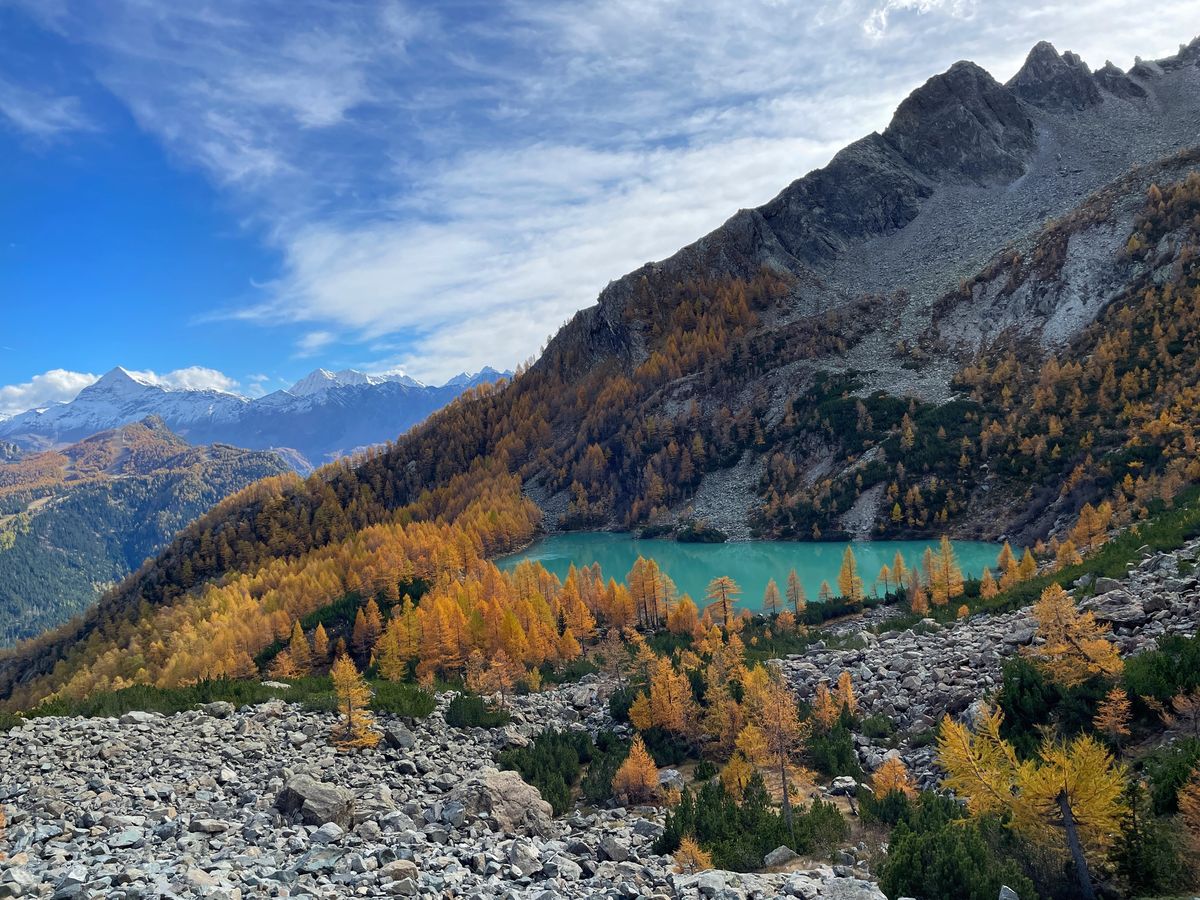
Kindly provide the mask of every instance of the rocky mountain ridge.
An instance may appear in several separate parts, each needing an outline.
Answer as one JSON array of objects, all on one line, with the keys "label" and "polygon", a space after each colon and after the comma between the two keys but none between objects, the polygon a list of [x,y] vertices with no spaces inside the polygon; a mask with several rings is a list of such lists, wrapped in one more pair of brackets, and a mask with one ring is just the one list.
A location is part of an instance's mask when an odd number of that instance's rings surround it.
[{"label": "rocky mountain ridge", "polygon": [[287,463],[303,473],[332,459],[393,439],[468,389],[511,376],[488,368],[472,375],[462,374],[440,386],[428,386],[404,375],[373,376],[350,369],[332,373],[320,368],[286,389],[253,399],[218,390],[174,389],[143,379],[117,366],[69,402],[33,410],[0,421],[0,440],[33,450],[55,448],[154,414],[176,433],[194,444],[224,443],[255,450],[278,449]]}]

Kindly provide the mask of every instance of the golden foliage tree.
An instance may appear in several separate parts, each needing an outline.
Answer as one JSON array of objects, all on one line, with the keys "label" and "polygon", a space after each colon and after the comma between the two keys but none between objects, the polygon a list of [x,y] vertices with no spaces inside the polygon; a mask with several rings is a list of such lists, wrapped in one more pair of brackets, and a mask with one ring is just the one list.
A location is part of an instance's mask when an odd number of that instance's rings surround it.
[{"label": "golden foliage tree", "polygon": [[844,552],[837,581],[839,594],[844,598],[851,601],[860,601],[864,597],[863,580],[858,571],[858,567],[856,558],[851,547],[847,546]]},{"label": "golden foliage tree", "polygon": [[996,596],[999,592],[999,588],[990,568],[985,568],[981,581],[980,588],[980,596],[984,599],[989,599]]},{"label": "golden foliage tree", "polygon": [[802,583],[794,567],[789,572],[786,585],[786,599],[798,621],[802,621],[807,605],[807,597]]},{"label": "golden foliage tree", "polygon": [[343,748],[372,747],[378,743],[381,737],[374,727],[374,717],[369,710],[371,695],[370,688],[349,657],[344,655],[336,660],[330,672],[338,702],[338,707],[344,718],[333,730],[333,738],[336,745]]},{"label": "golden foliage tree", "polygon": [[823,731],[828,731],[836,722],[840,713],[838,706],[835,702],[826,682],[822,681],[818,684],[811,707],[812,718]]},{"label": "golden foliage tree", "polygon": [[718,576],[710,581],[707,588],[705,598],[708,602],[708,608],[715,611],[720,617],[722,625],[727,629],[732,626],[734,606],[741,592],[740,588],[734,580],[727,576]]},{"label": "golden foliage tree", "polygon": [[713,863],[710,855],[704,851],[691,835],[686,835],[681,838],[679,847],[673,857],[677,871],[683,874],[691,874],[712,868]]},{"label": "golden foliage tree", "polygon": [[750,678],[746,687],[745,705],[749,708],[749,719],[755,724],[746,726],[743,733],[753,728],[759,733],[744,747],[739,739],[739,745],[752,761],[772,767],[780,777],[784,819],[791,830],[793,823],[788,776],[794,754],[799,750],[807,731],[805,724],[801,722],[795,700],[780,674],[774,669],[767,670],[760,668],[766,677]]},{"label": "golden foliage tree", "polygon": [[764,593],[762,604],[762,609],[763,613],[769,616],[774,616],[778,614],[782,605],[782,598],[777,584],[773,578],[768,580]]},{"label": "golden foliage tree", "polygon": [[330,644],[327,632],[323,624],[319,622],[313,634],[313,661],[315,665],[323,666],[328,663],[330,651]]},{"label": "golden foliage tree", "polygon": [[876,799],[882,799],[894,792],[898,792],[910,798],[915,797],[917,793],[907,768],[899,757],[888,757],[872,775],[872,790]]},{"label": "golden foliage tree", "polygon": [[1116,675],[1122,670],[1123,664],[1116,646],[1103,636],[1103,630],[1091,612],[1079,613],[1072,599],[1060,585],[1052,584],[1043,591],[1033,610],[1042,644],[1025,647],[1026,653],[1037,660],[1054,681],[1068,687],[1078,685],[1094,675]]},{"label": "golden foliage tree", "polygon": [[613,777],[612,787],[615,795],[624,803],[647,803],[655,801],[658,796],[657,769],[640,736],[635,736],[628,755]]},{"label": "golden foliage tree", "polygon": [[1114,686],[1099,705],[1093,721],[1093,727],[1107,738],[1114,746],[1119,747],[1123,739],[1130,736],[1131,704],[1129,697],[1121,687]]},{"label": "golden foliage tree", "polygon": [[755,768],[739,749],[732,754],[720,774],[721,783],[727,793],[737,802],[741,802],[745,788],[755,773]]},{"label": "golden foliage tree", "polygon": [[1193,855],[1193,868],[1200,876],[1200,767],[1194,768],[1189,779],[1180,789],[1178,796],[1179,817],[1184,827],[1184,839]]},{"label": "golden foliage tree", "polygon": [[674,735],[689,739],[693,736],[693,731],[698,715],[689,680],[685,674],[677,670],[668,658],[659,657],[656,662],[650,685],[649,701],[652,724]]},{"label": "golden foliage tree", "polygon": [[976,733],[946,717],[942,722],[938,743],[938,762],[947,773],[944,785],[965,799],[972,814],[1009,813],[1012,827],[1032,839],[1062,846],[1073,862],[1081,892],[1086,898],[1095,898],[1087,859],[1102,860],[1120,829],[1125,770],[1092,735],[1083,735],[1065,744],[1049,741],[1042,745],[1038,758],[1020,762],[1013,747],[999,735],[1004,716],[998,711],[989,711],[980,717]]},{"label": "golden foliage tree", "polygon": [[293,624],[288,647],[288,651],[297,674],[306,675],[311,673],[312,665],[312,650],[298,620]]},{"label": "golden foliage tree", "polygon": [[857,700],[853,688],[852,677],[848,671],[843,671],[839,676],[837,684],[836,702],[840,713],[844,709],[854,716],[857,712]]}]

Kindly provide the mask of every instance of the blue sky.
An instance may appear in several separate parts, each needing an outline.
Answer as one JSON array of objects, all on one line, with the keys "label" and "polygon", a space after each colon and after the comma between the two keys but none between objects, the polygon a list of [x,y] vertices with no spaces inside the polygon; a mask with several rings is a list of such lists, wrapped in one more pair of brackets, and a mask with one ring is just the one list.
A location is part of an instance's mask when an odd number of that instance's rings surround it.
[{"label": "blue sky", "polygon": [[397,370],[431,382],[488,364],[507,368],[532,355],[571,313],[593,302],[602,285],[647,260],[663,257],[719,224],[738,208],[761,204],[849,141],[886,124],[895,105],[917,84],[959,58],[971,58],[1006,80],[1038,39],[1077,51],[1092,65],[1166,55],[1199,32],[1193,1],[1156,4],[1152,15],[1125,0],[1029,3],[1012,0],[571,0],[444,0],[435,4],[396,0],[188,0],[0,0],[0,324],[0,415],[66,398],[117,363],[176,384],[219,387],[253,395],[285,385],[314,367]]}]

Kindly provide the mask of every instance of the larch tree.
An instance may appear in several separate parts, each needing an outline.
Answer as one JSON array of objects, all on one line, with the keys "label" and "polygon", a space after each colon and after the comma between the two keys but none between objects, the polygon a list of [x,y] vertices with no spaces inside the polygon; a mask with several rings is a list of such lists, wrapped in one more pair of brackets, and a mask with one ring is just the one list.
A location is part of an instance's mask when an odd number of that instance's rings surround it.
[{"label": "larch tree", "polygon": [[718,576],[709,582],[706,593],[709,608],[714,610],[720,615],[722,623],[727,630],[732,626],[734,605],[741,592],[740,588],[734,580],[727,576]]},{"label": "larch tree", "polygon": [[848,671],[843,671],[839,676],[837,684],[836,700],[839,712],[844,709],[851,715],[855,715],[857,711],[857,700],[853,688],[852,677]]},{"label": "larch tree", "polygon": [[693,836],[687,834],[681,838],[679,847],[673,857],[678,873],[688,875],[712,868],[713,863],[710,855],[702,849]]},{"label": "larch tree", "polygon": [[750,757],[755,761],[772,767],[780,777],[784,819],[794,836],[794,831],[788,772],[794,755],[800,749],[807,731],[805,724],[801,722],[794,697],[776,670],[770,670],[766,678],[751,679],[747,686],[745,702],[750,711],[749,718],[754,722],[746,728],[756,728],[761,735],[761,745],[756,754],[759,758]]},{"label": "larch tree", "polygon": [[943,535],[940,540],[938,551],[929,556],[929,579],[931,599],[934,605],[942,606],[963,593],[964,589],[963,576],[953,546],[947,536]]},{"label": "larch tree", "polygon": [[1096,898],[1087,859],[1103,860],[1107,850],[1120,831],[1126,771],[1091,735],[1082,735],[1065,744],[1048,741],[1041,746],[1038,758],[1020,762],[1013,747],[999,735],[1004,716],[998,711],[988,711],[978,719],[977,733],[947,717],[942,722],[938,743],[938,763],[948,773],[943,784],[965,799],[972,814],[1008,813],[1013,828],[1031,839],[1062,847],[1074,865],[1080,892],[1089,900]]},{"label": "larch tree", "polygon": [[837,721],[840,711],[838,706],[835,702],[826,682],[822,681],[818,685],[811,706],[812,717],[822,731],[829,731]]},{"label": "larch tree", "polygon": [[297,674],[302,675],[310,674],[312,669],[312,650],[299,622],[295,621],[292,629],[288,647],[288,651],[290,655]]},{"label": "larch tree", "polygon": [[1184,827],[1184,838],[1195,860],[1194,868],[1200,869],[1200,766],[1192,770],[1190,778],[1179,790],[1177,801],[1180,819]]},{"label": "larch tree", "polygon": [[853,602],[861,600],[864,594],[863,587],[863,581],[858,571],[857,561],[851,547],[847,546],[844,552],[838,578],[838,588],[840,596]]},{"label": "larch tree", "polygon": [[619,629],[610,625],[601,641],[593,648],[592,659],[599,664],[602,671],[617,681],[618,687],[623,690],[625,672],[629,664],[630,659],[626,643],[621,640]]},{"label": "larch tree", "polygon": [[324,626],[322,623],[318,623],[313,635],[313,660],[316,665],[323,666],[329,661],[330,645],[328,635]]},{"label": "larch tree", "polygon": [[798,621],[802,621],[807,605],[807,599],[804,588],[796,570],[792,568],[789,572],[786,584],[786,599]]},{"label": "larch tree", "polygon": [[999,593],[999,588],[990,568],[985,567],[980,586],[980,596],[984,599],[990,599]]},{"label": "larch tree", "polygon": [[823,580],[820,585],[818,592],[818,600],[822,603],[829,603],[833,598],[833,590],[828,581],[827,580]]},{"label": "larch tree", "polygon": [[330,672],[343,720],[334,728],[333,737],[336,745],[344,748],[373,747],[380,741],[380,734],[374,729],[374,718],[369,709],[371,694],[370,688],[349,657],[344,655],[336,660]]},{"label": "larch tree", "polygon": [[886,564],[881,566],[875,582],[883,585],[885,596],[891,592],[892,573],[890,567]]},{"label": "larch tree", "polygon": [[900,551],[896,551],[891,564],[891,573],[894,581],[898,588],[906,583],[908,575],[908,567],[905,562],[904,558]]},{"label": "larch tree", "polygon": [[1098,706],[1093,722],[1093,727],[1100,733],[1104,735],[1119,752],[1122,741],[1130,736],[1131,703],[1126,691],[1119,686],[1114,686]]},{"label": "larch tree", "polygon": [[693,736],[698,713],[688,677],[676,669],[668,658],[659,656],[651,679],[649,700],[652,724],[684,740],[690,740]]},{"label": "larch tree", "polygon": [[1042,593],[1033,610],[1041,643],[1023,648],[1026,654],[1036,659],[1054,681],[1066,687],[1073,687],[1096,675],[1114,676],[1122,670],[1123,664],[1116,646],[1104,637],[1104,632],[1091,612],[1079,613],[1070,595],[1058,584],[1051,584]]},{"label": "larch tree", "polygon": [[1018,569],[1018,573],[1021,580],[1027,580],[1037,575],[1037,563],[1035,557],[1029,548],[1025,548]]},{"label": "larch tree", "polygon": [[628,755],[615,774],[612,783],[613,792],[624,803],[631,804],[652,802],[658,798],[658,777],[657,769],[645,746],[640,735],[634,737]]},{"label": "larch tree", "polygon": [[902,760],[898,757],[887,757],[872,776],[872,789],[875,799],[882,800],[892,793],[898,792],[909,798],[914,798],[917,794],[910,775]]},{"label": "larch tree", "polygon": [[782,598],[777,584],[773,578],[768,580],[764,593],[762,605],[763,613],[769,616],[774,616],[778,614],[782,605]]},{"label": "larch tree", "polygon": [[735,750],[720,773],[720,781],[726,792],[737,802],[741,802],[745,788],[755,773],[755,768],[741,751]]}]

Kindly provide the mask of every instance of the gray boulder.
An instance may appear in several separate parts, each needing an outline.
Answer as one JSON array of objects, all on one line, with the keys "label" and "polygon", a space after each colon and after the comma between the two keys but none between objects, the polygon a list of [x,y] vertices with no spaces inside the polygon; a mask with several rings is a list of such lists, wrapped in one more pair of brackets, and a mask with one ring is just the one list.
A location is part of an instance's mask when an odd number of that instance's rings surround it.
[{"label": "gray boulder", "polygon": [[276,808],[288,816],[299,812],[303,823],[318,826],[333,822],[345,829],[351,824],[354,811],[354,799],[350,792],[340,787],[320,782],[306,774],[298,774],[289,779],[275,801]]},{"label": "gray boulder", "polygon": [[499,830],[507,834],[548,836],[554,831],[551,805],[543,799],[537,789],[523,781],[517,772],[485,769],[481,776],[460,784],[454,791],[452,799],[462,804],[468,816],[491,818]]},{"label": "gray boulder", "polygon": [[781,845],[765,855],[763,862],[765,867],[772,868],[786,865],[800,858],[795,852],[785,845]]}]

